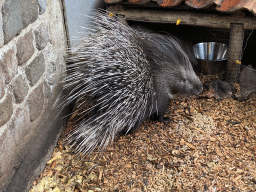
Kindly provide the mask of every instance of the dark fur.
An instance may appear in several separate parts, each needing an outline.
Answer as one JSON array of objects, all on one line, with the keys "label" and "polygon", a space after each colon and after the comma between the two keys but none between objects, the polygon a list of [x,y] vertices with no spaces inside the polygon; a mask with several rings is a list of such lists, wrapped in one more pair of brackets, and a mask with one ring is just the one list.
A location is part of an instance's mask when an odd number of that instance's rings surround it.
[{"label": "dark fur", "polygon": [[[168,106],[168,103],[175,93],[179,93],[187,95],[198,95],[202,90],[202,84],[195,74],[187,56],[176,39],[170,36],[166,36],[139,29],[134,29],[119,23],[117,17],[112,17],[105,13],[96,12],[93,17],[96,27],[92,32],[84,37],[82,44],[68,61],[71,65],[69,66],[67,79],[65,78],[66,88],[72,87],[72,91],[66,96],[66,104],[76,101],[76,106],[79,111],[80,122],[68,138],[69,143],[76,146],[76,151],[86,154],[90,154],[98,145],[100,150],[104,150],[109,142],[113,141],[115,135],[135,131],[145,119],[153,115],[160,121],[164,121],[164,114]],[[85,107],[89,105],[89,110]]]}]

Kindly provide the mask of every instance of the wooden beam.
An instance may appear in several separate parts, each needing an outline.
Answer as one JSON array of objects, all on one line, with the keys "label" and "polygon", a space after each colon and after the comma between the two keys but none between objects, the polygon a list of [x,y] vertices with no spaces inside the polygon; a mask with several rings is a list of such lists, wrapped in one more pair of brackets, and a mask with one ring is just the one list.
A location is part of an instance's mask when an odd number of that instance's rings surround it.
[{"label": "wooden beam", "polygon": [[230,38],[229,43],[228,59],[227,63],[227,67],[226,80],[232,82],[236,82],[238,81],[238,77],[240,73],[240,66],[239,62],[241,61],[244,35],[244,25],[240,23],[232,23],[231,26]]},{"label": "wooden beam", "polygon": [[221,28],[230,29],[231,23],[244,23],[244,30],[251,29],[256,29],[256,17],[238,17],[230,15],[220,14],[214,14],[198,13],[186,11],[160,10],[152,10],[138,9],[122,8],[121,10],[119,6],[110,6],[108,10],[112,13],[118,15],[122,15],[128,20],[141,21],[146,22],[169,23],[176,23],[179,18],[182,24],[187,25],[200,26],[216,28]]}]

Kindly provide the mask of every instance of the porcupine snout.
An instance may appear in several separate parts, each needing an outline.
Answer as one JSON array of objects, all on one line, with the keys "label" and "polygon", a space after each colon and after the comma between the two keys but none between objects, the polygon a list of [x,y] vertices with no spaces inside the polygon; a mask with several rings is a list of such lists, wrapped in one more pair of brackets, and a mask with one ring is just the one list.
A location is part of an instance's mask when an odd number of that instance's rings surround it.
[{"label": "porcupine snout", "polygon": [[201,82],[197,76],[196,75],[192,76],[195,78],[187,81],[188,85],[184,85],[187,87],[186,95],[190,96],[193,95],[199,95],[203,90],[203,86]]},{"label": "porcupine snout", "polygon": [[198,80],[194,85],[194,89],[192,90],[192,94],[195,95],[199,95],[203,90],[203,86],[200,80],[198,78]]},{"label": "porcupine snout", "polygon": [[[195,73],[191,64],[186,55],[183,55],[184,57],[179,63],[174,65],[175,67],[172,65],[163,72],[164,76],[168,78],[168,80],[166,80],[166,84],[168,84],[169,89],[169,95],[178,94],[184,95],[187,96],[198,95],[202,92],[203,88],[203,86],[200,80],[196,74]],[[184,61],[185,59],[185,62],[181,62]]]},{"label": "porcupine snout", "polygon": [[203,91],[203,86],[200,80],[196,75],[194,71],[190,70],[192,71],[187,72],[189,73],[189,76],[187,78],[183,78],[179,79],[173,87],[173,93],[180,93],[187,96],[198,95]]}]

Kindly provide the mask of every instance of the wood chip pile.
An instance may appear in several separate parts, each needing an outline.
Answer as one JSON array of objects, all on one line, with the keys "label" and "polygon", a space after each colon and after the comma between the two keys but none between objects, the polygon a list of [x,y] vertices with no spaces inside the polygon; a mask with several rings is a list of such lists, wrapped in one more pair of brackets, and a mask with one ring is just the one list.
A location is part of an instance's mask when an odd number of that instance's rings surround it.
[{"label": "wood chip pile", "polygon": [[[236,101],[231,98],[220,100],[199,97],[176,99],[172,101],[166,115],[172,120],[166,123],[153,122],[148,120],[144,122],[138,131],[134,134],[120,137],[111,145],[110,144],[104,154],[93,152],[91,156],[80,159],[63,143],[63,139],[61,139],[54,153],[45,170],[38,179],[34,181],[34,185],[30,192],[55,191],[93,192],[98,191],[175,191],[256,191],[256,155],[256,96],[242,102]],[[73,124],[71,120],[66,128],[69,129]]]}]

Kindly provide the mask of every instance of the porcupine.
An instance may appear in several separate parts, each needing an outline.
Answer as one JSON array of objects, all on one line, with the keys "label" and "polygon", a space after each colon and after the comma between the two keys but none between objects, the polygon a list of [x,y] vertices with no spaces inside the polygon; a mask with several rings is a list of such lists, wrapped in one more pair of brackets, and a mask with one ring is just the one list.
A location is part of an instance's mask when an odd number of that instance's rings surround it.
[{"label": "porcupine", "polygon": [[137,129],[145,119],[152,116],[155,120],[164,121],[164,114],[168,107],[169,100],[173,98],[173,93],[181,93],[187,95],[198,95],[202,90],[202,85],[199,79],[196,75],[186,54],[179,43],[174,37],[155,33],[142,29],[136,29],[121,23],[117,17],[107,12],[98,11],[93,13],[91,17],[95,25],[90,32],[83,37],[81,45],[67,61],[69,63],[67,73],[65,89],[71,89],[66,98],[66,105],[72,102],[76,102],[76,108],[79,109],[79,116],[83,117],[67,138],[69,144],[74,147],[76,152],[89,155],[97,146],[100,151],[104,151],[109,142],[112,142],[116,135],[131,133]]}]

